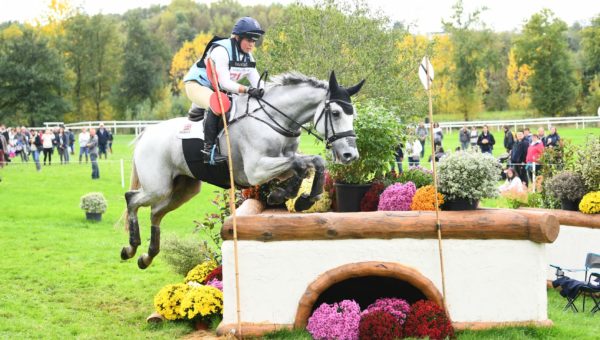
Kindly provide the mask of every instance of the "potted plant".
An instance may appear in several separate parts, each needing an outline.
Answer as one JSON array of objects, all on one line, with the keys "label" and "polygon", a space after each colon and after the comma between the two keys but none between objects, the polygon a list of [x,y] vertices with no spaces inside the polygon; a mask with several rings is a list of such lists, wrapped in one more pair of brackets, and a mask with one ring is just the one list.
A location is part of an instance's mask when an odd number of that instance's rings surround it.
[{"label": "potted plant", "polygon": [[360,204],[361,200],[375,179],[380,178],[389,170],[390,162],[394,161],[394,155],[396,147],[400,141],[403,129],[399,119],[393,112],[371,102],[363,104],[358,103],[356,107],[358,114],[354,126],[356,137],[356,142],[359,153],[359,159],[350,164],[345,165],[333,163],[328,154],[328,170],[335,183],[337,211],[360,211]]},{"label": "potted plant", "polygon": [[480,199],[485,198],[492,198],[498,196],[498,190],[496,186],[500,177],[501,170],[501,166],[499,162],[489,154],[474,150],[469,151],[460,151],[449,154],[440,161],[438,171],[439,191],[445,196],[445,202],[442,209],[449,210],[469,210],[476,209]]},{"label": "potted plant", "polygon": [[103,213],[107,210],[107,202],[102,193],[93,192],[82,196],[80,200],[80,208],[86,212],[86,220],[100,221]]},{"label": "potted plant", "polygon": [[583,177],[578,173],[571,171],[562,171],[547,181],[546,188],[550,193],[552,195],[561,201],[561,209],[566,210],[577,211],[579,203],[583,197],[587,192]]}]

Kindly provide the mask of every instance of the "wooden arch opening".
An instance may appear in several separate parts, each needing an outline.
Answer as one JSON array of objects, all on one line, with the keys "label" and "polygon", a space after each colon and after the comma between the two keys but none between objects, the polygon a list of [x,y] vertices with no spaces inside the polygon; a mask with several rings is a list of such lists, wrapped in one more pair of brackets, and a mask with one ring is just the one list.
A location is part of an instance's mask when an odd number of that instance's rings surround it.
[{"label": "wooden arch opening", "polygon": [[330,270],[319,276],[315,281],[310,284],[299,302],[294,324],[294,328],[305,328],[309,318],[315,308],[315,304],[330,287],[341,284],[345,281],[354,281],[358,283],[363,283],[374,282],[373,280],[379,278],[382,286],[388,287],[395,281],[400,284],[399,289],[406,289],[411,296],[419,296],[419,294],[443,307],[443,300],[441,294],[431,281],[415,269],[398,263],[384,262],[364,262],[348,264]]}]

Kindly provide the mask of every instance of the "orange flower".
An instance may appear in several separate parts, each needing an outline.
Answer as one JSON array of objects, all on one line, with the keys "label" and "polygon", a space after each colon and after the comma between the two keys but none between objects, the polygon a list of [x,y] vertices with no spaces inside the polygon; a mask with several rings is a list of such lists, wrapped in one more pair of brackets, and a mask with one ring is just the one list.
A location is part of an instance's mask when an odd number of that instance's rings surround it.
[{"label": "orange flower", "polygon": [[[418,189],[415,194],[411,206],[411,210],[435,210],[435,188],[431,185],[427,185]],[[437,194],[439,207],[444,203],[444,196],[438,192]]]}]

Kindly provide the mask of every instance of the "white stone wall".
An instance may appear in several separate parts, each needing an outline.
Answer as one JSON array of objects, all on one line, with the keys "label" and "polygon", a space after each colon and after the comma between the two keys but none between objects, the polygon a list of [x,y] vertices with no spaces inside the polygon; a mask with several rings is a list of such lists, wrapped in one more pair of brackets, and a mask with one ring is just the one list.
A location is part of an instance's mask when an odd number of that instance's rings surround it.
[{"label": "white stone wall", "polygon": [[[288,241],[274,242],[238,241],[241,308],[242,322],[286,324],[293,324],[299,301],[309,284],[324,272],[346,264],[373,261],[394,262],[417,269],[420,273],[431,280],[441,293],[442,289],[437,240],[401,239],[386,240],[376,239],[340,240]],[[497,322],[540,321],[547,320],[547,296],[545,283],[547,263],[545,245],[523,240],[444,240],[443,245],[448,308],[453,322]],[[236,306],[233,241],[225,241],[223,245],[224,291],[224,324],[236,323]]]},{"label": "white stone wall", "polygon": [[[561,225],[558,237],[553,244],[547,244],[547,252],[548,264],[558,265],[562,268],[577,269],[584,269],[586,256],[589,252],[600,254],[600,229]],[[574,272],[569,272],[565,271],[565,275],[578,280],[584,281],[584,271]],[[555,273],[555,269],[547,265],[547,280],[553,280],[556,278]]]}]

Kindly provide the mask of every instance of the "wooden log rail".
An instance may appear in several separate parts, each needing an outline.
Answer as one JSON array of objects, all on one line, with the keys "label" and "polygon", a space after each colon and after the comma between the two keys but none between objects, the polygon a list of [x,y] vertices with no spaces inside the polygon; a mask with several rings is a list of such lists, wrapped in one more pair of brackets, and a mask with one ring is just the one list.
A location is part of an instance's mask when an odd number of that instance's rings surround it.
[{"label": "wooden log rail", "polygon": [[[263,207],[249,199],[240,207],[237,219],[237,232],[239,240],[273,241],[304,240],[374,239],[414,238],[419,239],[437,239],[435,212],[431,211],[338,213],[288,214],[261,212]],[[551,243],[557,238],[560,227],[559,221],[554,215],[522,210],[499,209],[458,211],[441,211],[440,216],[443,239],[494,239],[529,240],[539,243]],[[220,233],[224,240],[231,240],[233,236],[232,222],[230,218],[225,223]]]},{"label": "wooden log rail", "polygon": [[557,217],[561,225],[576,226],[591,228],[596,229],[600,229],[600,214],[585,214],[581,212],[575,211],[571,211],[556,209],[527,208],[521,208],[517,211],[527,211],[534,212],[542,214],[549,214],[553,215]]}]

